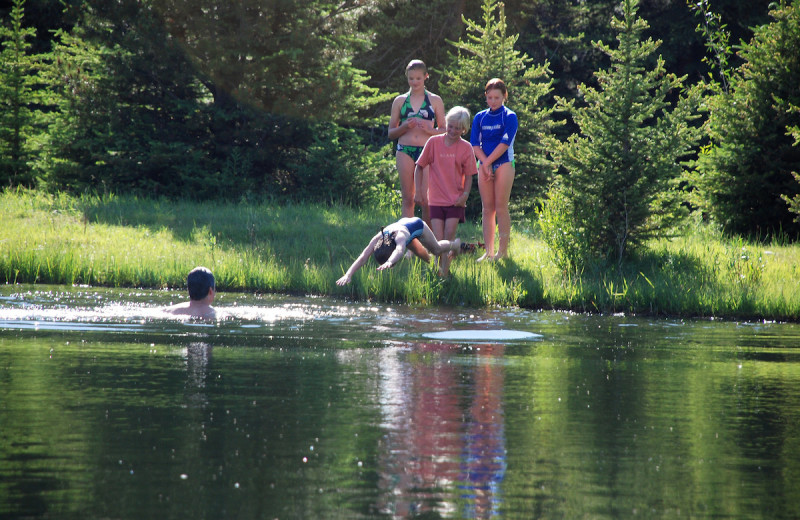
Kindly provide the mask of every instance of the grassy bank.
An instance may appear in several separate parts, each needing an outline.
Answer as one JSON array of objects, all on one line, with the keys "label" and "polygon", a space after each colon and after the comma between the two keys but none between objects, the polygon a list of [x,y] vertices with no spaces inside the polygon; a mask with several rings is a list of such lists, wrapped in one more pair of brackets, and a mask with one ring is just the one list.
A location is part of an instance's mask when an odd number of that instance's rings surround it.
[{"label": "grassy bank", "polygon": [[[479,306],[493,305],[678,316],[705,316],[800,320],[800,246],[776,244],[765,246],[725,238],[708,228],[699,226],[680,239],[655,241],[620,273],[615,269],[600,269],[571,276],[558,271],[531,223],[516,223],[512,236],[511,259],[491,264],[477,264],[469,255],[454,260],[451,277],[441,281],[432,268],[417,261],[405,261],[388,272],[378,273],[370,264],[361,269],[350,286],[340,288],[334,284],[379,226],[396,218],[389,212],[297,205],[282,206],[153,201],[122,197],[77,197],[8,191],[0,194],[0,282],[156,287],[183,287],[187,271],[195,265],[205,265],[215,272],[219,290],[313,294],[404,303]],[[479,239],[480,227],[470,223],[459,227],[461,239]]]}]

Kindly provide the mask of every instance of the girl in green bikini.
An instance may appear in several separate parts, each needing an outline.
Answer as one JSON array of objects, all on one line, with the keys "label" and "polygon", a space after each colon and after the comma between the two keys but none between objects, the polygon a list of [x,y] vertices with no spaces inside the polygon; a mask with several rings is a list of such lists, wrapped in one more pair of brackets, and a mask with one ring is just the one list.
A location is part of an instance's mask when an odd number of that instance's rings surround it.
[{"label": "girl in green bikini", "polygon": [[[415,189],[414,175],[415,163],[430,136],[444,133],[445,112],[443,100],[437,95],[425,90],[425,81],[429,78],[426,66],[421,60],[413,60],[406,66],[406,74],[410,89],[407,93],[397,96],[393,101],[388,132],[389,139],[398,141],[396,157],[396,164],[400,178],[402,201],[401,217],[413,217]],[[430,222],[427,207],[422,206],[423,220]]]}]

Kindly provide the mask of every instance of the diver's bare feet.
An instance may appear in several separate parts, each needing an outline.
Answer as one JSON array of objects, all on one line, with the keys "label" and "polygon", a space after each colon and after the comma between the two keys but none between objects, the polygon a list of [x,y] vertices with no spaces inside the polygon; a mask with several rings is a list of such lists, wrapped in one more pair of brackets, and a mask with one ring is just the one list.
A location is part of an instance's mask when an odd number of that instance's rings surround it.
[{"label": "diver's bare feet", "polygon": [[487,251],[487,252],[476,260],[477,262],[481,262],[488,261],[490,262],[495,260],[495,257],[493,256]]}]

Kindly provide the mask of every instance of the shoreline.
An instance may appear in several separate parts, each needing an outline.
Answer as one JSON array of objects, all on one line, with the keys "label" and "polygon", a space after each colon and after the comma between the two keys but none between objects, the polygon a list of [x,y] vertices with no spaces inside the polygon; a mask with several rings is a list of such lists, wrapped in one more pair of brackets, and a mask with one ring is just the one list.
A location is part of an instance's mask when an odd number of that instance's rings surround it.
[{"label": "shoreline", "polygon": [[[75,196],[8,189],[0,194],[0,218],[5,224],[0,231],[0,283],[24,283],[66,285],[81,284],[98,287],[183,288],[188,270],[202,264],[214,271],[220,291],[324,296],[353,301],[482,308],[499,307],[676,318],[800,322],[800,246],[793,244],[759,244],[724,236],[706,223],[688,227],[683,237],[650,241],[642,253],[624,264],[621,273],[614,267],[596,267],[591,272],[563,273],[555,266],[532,221],[515,221],[509,260],[477,264],[470,255],[455,258],[449,279],[439,279],[434,268],[412,259],[382,273],[365,265],[346,288],[334,284],[382,222],[395,218],[390,212],[314,205],[220,204],[141,199],[118,196]],[[469,221],[458,228],[461,239],[470,241],[480,236],[480,225]]]}]

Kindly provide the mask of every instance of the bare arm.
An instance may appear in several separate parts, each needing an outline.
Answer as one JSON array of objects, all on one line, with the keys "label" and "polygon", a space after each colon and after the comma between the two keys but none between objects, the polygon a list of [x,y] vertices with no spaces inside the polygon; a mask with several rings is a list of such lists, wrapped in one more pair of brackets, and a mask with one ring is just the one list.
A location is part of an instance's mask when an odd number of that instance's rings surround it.
[{"label": "bare arm", "polygon": [[473,150],[477,159],[483,164],[487,162],[487,157],[483,150],[481,146],[474,145],[476,146],[473,146]]},{"label": "bare arm", "polygon": [[462,160],[461,167],[464,177],[464,185],[461,196],[457,200],[454,205],[457,206],[465,207],[473,184],[473,176],[478,174],[478,171],[476,167],[476,158],[474,154],[474,148],[472,156],[467,153],[463,154],[466,156]]},{"label": "bare arm", "polygon": [[473,146],[474,153],[477,159],[480,163],[479,170],[479,175],[486,179],[490,179],[492,171],[491,170],[490,163],[487,162],[487,157],[480,146]]},{"label": "bare arm", "polygon": [[502,143],[497,145],[497,146],[493,151],[486,159],[486,163],[491,164],[495,161],[508,150],[509,146]]},{"label": "bare arm", "polygon": [[483,149],[479,146],[473,146],[476,158],[483,164],[492,164],[496,160],[504,153],[508,150],[509,146],[502,143],[498,144],[494,151],[488,156],[484,153]]},{"label": "bare arm", "polygon": [[400,124],[400,110],[405,100],[405,96],[400,95],[396,97],[392,104],[389,126],[388,127],[388,138],[391,140],[396,140],[407,132],[409,129],[417,126],[416,118],[410,118]]},{"label": "bare arm", "polygon": [[414,173],[415,189],[415,203],[422,205],[427,204],[427,197],[428,181],[427,177],[424,173],[424,168],[416,164]]},{"label": "bare arm", "polygon": [[375,245],[381,236],[381,233],[377,233],[372,239],[359,256],[353,263],[347,271],[336,283],[341,286],[348,284],[357,270],[361,268],[368,260],[372,254]]},{"label": "bare arm", "polygon": [[493,174],[491,167],[494,161],[498,159],[509,147],[508,145],[502,143],[497,145],[494,151],[488,156],[485,154],[480,146],[472,146],[476,156],[480,162],[480,166],[479,173],[483,175],[487,178],[491,178]]},{"label": "bare arm", "polygon": [[462,193],[456,201],[455,200],[454,206],[465,207],[470,193],[473,181],[472,175],[465,175],[464,188]]},{"label": "bare arm", "polygon": [[431,93],[430,96],[431,101],[434,111],[436,128],[430,129],[432,130],[431,135],[436,135],[445,133],[446,129],[446,118],[444,105],[440,96]]}]

